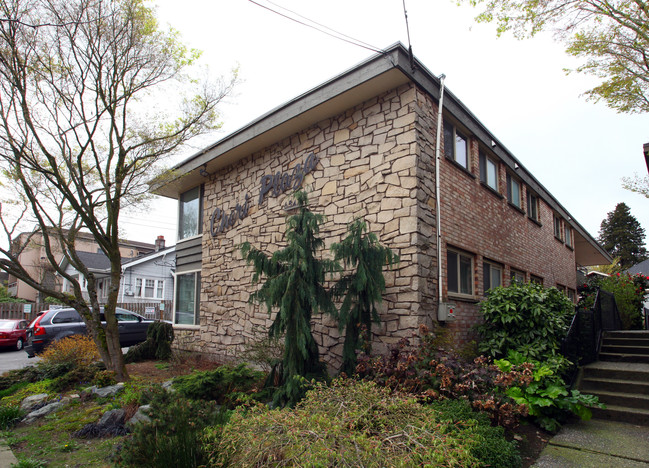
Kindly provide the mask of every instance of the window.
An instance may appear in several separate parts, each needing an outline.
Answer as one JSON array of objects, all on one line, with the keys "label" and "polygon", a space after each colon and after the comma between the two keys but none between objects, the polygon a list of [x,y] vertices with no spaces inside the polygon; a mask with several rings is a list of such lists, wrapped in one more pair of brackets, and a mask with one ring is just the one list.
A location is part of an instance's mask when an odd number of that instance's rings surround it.
[{"label": "window", "polygon": [[510,203],[520,209],[521,209],[521,186],[519,181],[514,178],[509,174],[507,174],[507,198]]},{"label": "window", "polygon": [[539,208],[538,197],[534,194],[528,190],[527,195],[527,209],[528,217],[533,220],[538,222],[540,221],[539,212]]},{"label": "window", "polygon": [[525,281],[526,277],[524,272],[518,270],[512,269],[510,271],[510,278],[512,282],[515,281],[519,283],[525,283]]},{"label": "window", "polygon": [[542,285],[543,285],[543,278],[534,275],[530,275],[530,282],[535,283]]},{"label": "window", "polygon": [[459,252],[449,250],[447,253],[447,278],[448,292],[467,295],[473,295],[473,257]]},{"label": "window", "polygon": [[486,294],[488,290],[501,286],[502,286],[502,267],[496,264],[489,262],[483,262],[483,292]]},{"label": "window", "polygon": [[554,235],[556,239],[562,240],[561,235],[561,218],[555,214],[553,217],[554,229]]},{"label": "window", "polygon": [[181,274],[177,275],[175,305],[174,324],[185,325],[199,325],[199,309],[200,287],[200,272],[190,272],[192,273]]},{"label": "window", "polygon": [[564,222],[564,236],[565,244],[570,247],[574,246],[573,245],[572,240],[572,232],[571,228],[567,222]]},{"label": "window", "polygon": [[459,132],[457,130],[455,126],[445,121],[444,126],[444,153],[446,157],[453,160],[466,169],[468,169],[468,151],[467,138]]},{"label": "window", "polygon": [[480,151],[479,154],[480,176],[480,180],[485,184],[496,191],[498,191],[498,175],[497,164],[482,151]]},{"label": "window", "polygon": [[178,238],[183,239],[198,235],[202,232],[202,186],[199,186],[180,195],[179,218],[179,231]]},{"label": "window", "polygon": [[569,299],[574,303],[576,302],[576,292],[574,289],[568,288],[567,287],[566,293]]},{"label": "window", "polygon": [[156,299],[163,299],[164,295],[164,280],[161,279],[157,280],[146,278],[136,278],[135,295],[136,297]]}]

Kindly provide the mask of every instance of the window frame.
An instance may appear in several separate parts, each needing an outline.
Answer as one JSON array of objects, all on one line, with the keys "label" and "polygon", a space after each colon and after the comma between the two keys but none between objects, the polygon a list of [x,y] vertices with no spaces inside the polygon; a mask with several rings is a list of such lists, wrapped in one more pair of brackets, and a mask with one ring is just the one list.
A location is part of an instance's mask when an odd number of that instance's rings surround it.
[{"label": "window frame", "polygon": [[[506,180],[507,190],[507,199],[509,204],[522,211],[522,183],[514,176],[507,172]],[[513,182],[518,188],[518,192],[517,203],[513,202],[514,198],[512,187]]]},{"label": "window frame", "polygon": [[[445,157],[449,159],[467,171],[470,171],[470,149],[469,138],[462,131],[458,131],[457,126],[449,121],[444,120],[444,153]],[[465,164],[462,164],[458,159],[458,150],[457,152],[458,144],[458,136],[464,141],[465,157]],[[447,136],[451,136],[450,140],[453,143],[449,146]]]},{"label": "window frame", "polygon": [[539,284],[543,286],[544,285],[544,281],[542,277],[536,275],[530,274],[530,282],[533,283]]},{"label": "window frame", "polygon": [[[448,246],[447,251],[446,260],[447,264],[446,275],[446,282],[448,295],[460,296],[462,297],[471,298],[475,297],[475,260],[474,255]],[[469,271],[470,277],[468,282],[469,288],[470,286],[469,292],[462,292],[462,259],[469,260]],[[456,255],[456,260],[454,268],[456,275],[455,282],[458,290],[451,290],[451,286],[450,275],[452,271],[450,266],[451,264],[449,255]]]},{"label": "window frame", "polygon": [[[173,315],[172,323],[174,327],[192,327],[197,328],[200,324],[200,308],[201,276],[201,270],[191,270],[178,273],[175,275],[174,288]],[[193,323],[178,323],[179,287],[182,282],[180,277],[193,275],[194,279],[194,300],[193,298],[194,306],[194,312],[193,310],[194,318]]]},{"label": "window frame", "polygon": [[[498,163],[495,159],[490,157],[486,152],[481,149],[479,151],[479,158],[480,180],[483,184],[494,191],[499,193],[499,170]],[[493,165],[494,171],[494,185],[489,184],[489,164]]]},{"label": "window frame", "polygon": [[[204,187],[202,184],[182,193],[179,198],[178,219],[178,241],[184,240],[199,236],[202,234],[203,215],[203,203]],[[197,200],[197,221],[196,232],[186,233],[183,231],[184,207],[189,205],[192,201]],[[185,201],[184,198],[189,194],[197,189],[198,193],[196,198],[191,198]]]},{"label": "window frame", "polygon": [[[488,291],[499,286],[503,286],[504,265],[487,260],[483,260],[483,295],[487,295]],[[495,286],[492,285],[492,275],[491,270],[499,270],[499,284]],[[487,288],[487,278],[489,283]],[[489,270],[487,273],[487,269]]]},{"label": "window frame", "polygon": [[570,248],[573,248],[573,234],[571,226],[566,222],[564,222],[564,227],[563,231],[564,235],[564,241],[566,246]]},{"label": "window frame", "polygon": [[[510,281],[510,285],[514,280],[523,285],[526,281],[526,274],[524,271],[516,269],[517,268],[510,268],[510,276],[509,274]],[[518,277],[522,277],[522,280],[519,280]]]},{"label": "window frame", "polygon": [[562,218],[554,212],[553,217],[553,227],[554,237],[558,240],[562,242],[563,242],[562,233]]},{"label": "window frame", "polygon": [[[144,299],[164,300],[165,283],[165,279],[155,279],[150,277],[140,276],[135,277],[134,297]],[[148,281],[153,281],[153,295],[151,296],[146,295],[146,291],[147,289],[146,285]],[[159,298],[157,295],[158,290],[160,289],[160,285],[162,285],[162,294]]]},{"label": "window frame", "polygon": [[535,193],[528,189],[527,192],[527,213],[529,218],[534,221],[540,224],[540,208],[539,197]]}]

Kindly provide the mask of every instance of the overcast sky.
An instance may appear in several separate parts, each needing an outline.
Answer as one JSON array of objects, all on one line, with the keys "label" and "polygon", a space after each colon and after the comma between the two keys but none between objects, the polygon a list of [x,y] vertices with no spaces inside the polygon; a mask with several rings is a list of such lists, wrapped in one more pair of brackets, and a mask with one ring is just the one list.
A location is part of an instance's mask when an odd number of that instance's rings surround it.
[{"label": "overcast sky", "polygon": [[[619,115],[601,103],[587,102],[580,94],[597,83],[593,78],[573,73],[567,76],[563,69],[576,67],[580,63],[564,53],[562,46],[546,35],[522,42],[509,37],[497,38],[494,25],[476,24],[473,19],[477,11],[467,6],[458,7],[453,0],[406,0],[412,45],[415,56],[435,75],[445,73],[447,86],[593,236],[597,237],[601,221],[621,201],[631,206],[631,212],[649,233],[649,200],[621,188],[621,177],[647,173],[642,153],[642,144],[649,141],[649,115]],[[203,61],[216,74],[225,74],[238,64],[243,82],[221,110],[224,126],[220,133],[203,140],[203,145],[222,138],[255,118],[348,69],[372,55],[371,51],[339,40],[281,17],[247,0],[155,0],[161,24],[169,24],[180,32],[185,43],[204,52]],[[329,0],[325,2],[304,0],[255,0],[261,4],[280,11],[279,5],[380,49],[399,41],[408,45],[402,0]],[[133,240],[151,241],[159,234],[166,236],[168,246],[176,242],[176,202],[161,199],[153,202],[150,213],[123,217],[125,232]],[[194,146],[178,157],[178,162],[200,148]]]}]

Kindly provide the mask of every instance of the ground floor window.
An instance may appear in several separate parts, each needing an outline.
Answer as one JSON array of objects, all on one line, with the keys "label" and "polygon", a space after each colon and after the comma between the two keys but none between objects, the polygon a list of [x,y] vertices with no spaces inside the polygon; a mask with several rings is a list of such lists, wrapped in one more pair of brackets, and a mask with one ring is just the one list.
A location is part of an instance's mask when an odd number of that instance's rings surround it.
[{"label": "ground floor window", "polygon": [[512,269],[510,271],[510,278],[512,282],[515,281],[519,283],[525,283],[526,277],[524,272],[518,270]]},{"label": "ground floor window", "polygon": [[174,324],[185,325],[199,325],[199,309],[200,287],[200,272],[189,272],[191,273],[178,274],[176,278],[176,288],[175,305]]},{"label": "ground floor window", "polygon": [[490,289],[502,286],[502,274],[503,270],[501,266],[490,262],[483,262],[483,281],[484,293],[486,294]]},{"label": "ground floor window", "polygon": [[448,250],[447,255],[447,276],[448,292],[467,295],[473,295],[473,256],[456,251]]}]

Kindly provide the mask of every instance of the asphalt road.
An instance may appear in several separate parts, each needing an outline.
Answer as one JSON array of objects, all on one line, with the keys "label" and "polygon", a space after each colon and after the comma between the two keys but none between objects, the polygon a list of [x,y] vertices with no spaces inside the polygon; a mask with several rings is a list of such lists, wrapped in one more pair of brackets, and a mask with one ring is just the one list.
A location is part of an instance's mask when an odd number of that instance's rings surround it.
[{"label": "asphalt road", "polygon": [[10,370],[23,368],[29,365],[34,365],[40,358],[36,357],[29,359],[25,350],[18,351],[0,348],[0,375]]}]

